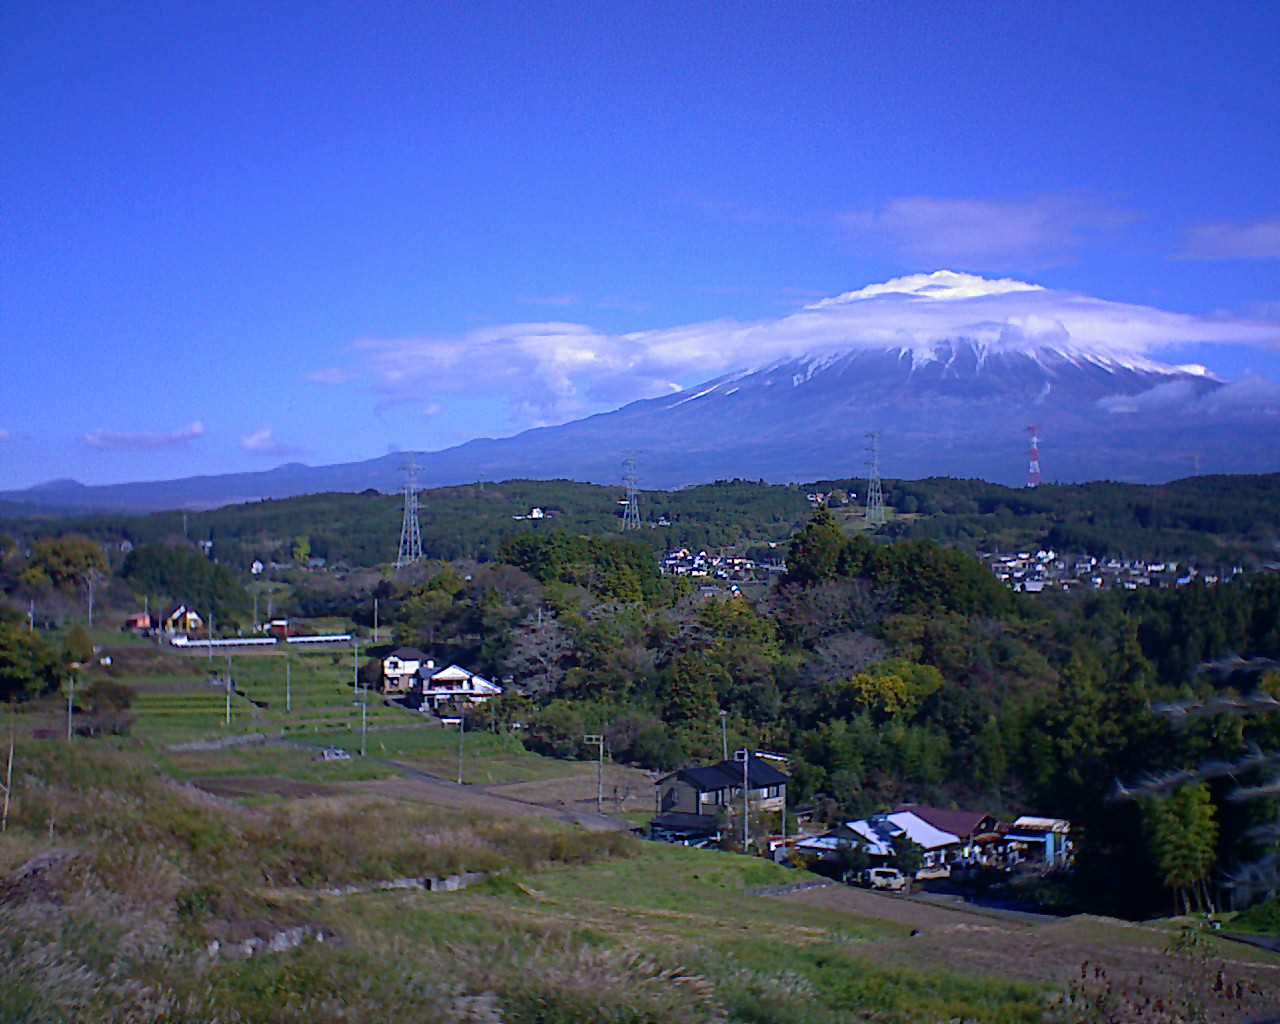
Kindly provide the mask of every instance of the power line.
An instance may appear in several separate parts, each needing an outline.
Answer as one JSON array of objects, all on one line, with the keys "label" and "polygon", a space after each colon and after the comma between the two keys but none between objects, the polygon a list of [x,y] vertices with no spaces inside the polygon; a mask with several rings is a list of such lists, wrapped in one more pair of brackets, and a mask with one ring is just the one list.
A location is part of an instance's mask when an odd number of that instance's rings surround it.
[{"label": "power line", "polygon": [[880,475],[879,448],[881,435],[879,431],[872,431],[865,435],[868,442],[867,451],[867,493],[865,509],[865,521],[874,528],[885,524],[886,518]]},{"label": "power line", "polygon": [[419,504],[416,457],[411,454],[406,468],[406,481],[404,489],[404,506],[401,535],[396,565],[397,573],[406,566],[419,561],[422,557],[422,549],[419,516]]}]

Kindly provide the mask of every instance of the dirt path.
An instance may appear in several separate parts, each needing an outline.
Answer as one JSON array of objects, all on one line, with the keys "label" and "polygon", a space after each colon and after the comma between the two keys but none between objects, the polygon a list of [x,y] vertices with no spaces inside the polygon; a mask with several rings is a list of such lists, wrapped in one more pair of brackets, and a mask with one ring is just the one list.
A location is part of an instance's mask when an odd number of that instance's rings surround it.
[{"label": "dirt path", "polygon": [[[1280,1012],[1280,958],[1243,952],[1217,939],[1204,949],[1200,962],[1166,952],[1174,934],[1160,929],[1086,915],[1037,923],[1012,918],[1006,919],[838,885],[775,897],[868,918],[891,921],[915,930],[916,935],[877,943],[864,949],[852,948],[850,953],[925,971],[944,965],[954,972],[1025,981],[1059,992],[1075,982],[1100,991],[1109,987],[1118,994],[1140,992],[1153,997],[1189,999],[1210,1009],[1208,1021],[1242,1021],[1260,1014]],[[1244,992],[1243,1002],[1233,997],[1237,981]],[[1231,998],[1215,991],[1220,977]]]},{"label": "dirt path", "polygon": [[526,817],[547,817],[577,825],[591,831],[618,831],[630,829],[629,823],[592,811],[569,807],[549,806],[493,792],[483,787],[460,785],[400,763],[388,761],[386,763],[401,773],[401,778],[350,784],[357,788],[444,806],[464,808],[488,813]]}]

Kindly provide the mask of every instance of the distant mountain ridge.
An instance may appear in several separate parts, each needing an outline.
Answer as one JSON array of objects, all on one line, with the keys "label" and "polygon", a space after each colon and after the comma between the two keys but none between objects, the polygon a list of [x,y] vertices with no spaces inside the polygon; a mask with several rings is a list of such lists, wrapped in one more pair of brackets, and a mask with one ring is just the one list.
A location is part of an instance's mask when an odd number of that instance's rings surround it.
[{"label": "distant mountain ridge", "polygon": [[[623,454],[635,452],[642,486],[671,488],[718,479],[741,478],[787,482],[862,475],[866,431],[881,432],[882,473],[901,479],[946,475],[1020,484],[1026,469],[1026,426],[1040,425],[1044,479],[1068,482],[1102,479],[1154,482],[1188,475],[1195,466],[1221,474],[1280,470],[1280,413],[1269,398],[1238,394],[1200,366],[1171,366],[1140,356],[1061,345],[998,345],[960,338],[924,345],[846,348],[822,351],[724,375],[673,395],[633,402],[616,410],[502,439],[480,438],[443,451],[417,454],[424,486],[519,478],[618,482]],[[48,508],[122,510],[204,507],[325,491],[399,490],[405,455],[393,454],[365,461],[314,467],[294,463],[259,472],[89,487],[67,480],[0,494],[0,500]]]}]

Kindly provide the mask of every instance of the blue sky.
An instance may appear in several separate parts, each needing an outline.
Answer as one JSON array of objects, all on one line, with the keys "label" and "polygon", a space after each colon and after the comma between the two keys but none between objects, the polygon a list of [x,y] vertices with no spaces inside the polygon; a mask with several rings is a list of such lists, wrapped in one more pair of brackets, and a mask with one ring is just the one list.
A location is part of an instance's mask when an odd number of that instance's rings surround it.
[{"label": "blue sky", "polygon": [[817,300],[899,276],[948,268],[1191,318],[1170,342],[1144,341],[1153,356],[1279,379],[1280,372],[1280,175],[1280,4],[732,4],[8,3],[0,17],[0,489],[69,475],[93,483],[368,458],[398,447],[433,448],[582,414],[697,381],[761,357],[739,325],[770,324]]}]

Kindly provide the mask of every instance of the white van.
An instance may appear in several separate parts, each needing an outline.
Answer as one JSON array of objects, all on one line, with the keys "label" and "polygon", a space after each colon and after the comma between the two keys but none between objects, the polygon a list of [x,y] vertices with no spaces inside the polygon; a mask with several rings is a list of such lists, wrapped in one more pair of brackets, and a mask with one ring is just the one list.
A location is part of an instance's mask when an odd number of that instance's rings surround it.
[{"label": "white van", "polygon": [[861,874],[861,884],[865,887],[877,890],[900,892],[906,889],[907,881],[904,875],[897,868],[887,867],[865,868]]}]

